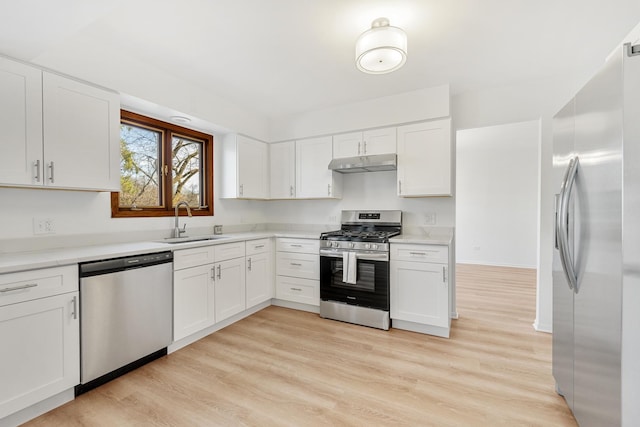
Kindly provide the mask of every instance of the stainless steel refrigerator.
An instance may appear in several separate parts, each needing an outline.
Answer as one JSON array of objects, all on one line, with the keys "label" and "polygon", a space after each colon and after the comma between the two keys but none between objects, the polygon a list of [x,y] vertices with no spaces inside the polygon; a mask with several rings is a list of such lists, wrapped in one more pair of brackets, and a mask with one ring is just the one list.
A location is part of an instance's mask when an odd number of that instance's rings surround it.
[{"label": "stainless steel refrigerator", "polygon": [[563,395],[580,426],[640,426],[640,46],[625,45],[605,63],[603,67],[554,118],[554,147],[553,164],[556,199],[555,247],[553,265],[553,372],[558,393]]}]

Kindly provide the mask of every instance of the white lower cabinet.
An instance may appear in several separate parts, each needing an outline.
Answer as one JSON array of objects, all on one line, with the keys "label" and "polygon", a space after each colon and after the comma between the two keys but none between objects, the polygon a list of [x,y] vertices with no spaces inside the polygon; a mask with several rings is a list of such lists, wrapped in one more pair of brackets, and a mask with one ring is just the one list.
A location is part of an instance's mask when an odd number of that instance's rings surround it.
[{"label": "white lower cabinet", "polygon": [[2,342],[0,349],[0,420],[5,417],[71,388],[79,383],[79,313],[78,270],[77,265],[72,266],[0,275],[0,335]]},{"label": "white lower cabinet", "polygon": [[215,320],[214,313],[214,264],[207,264],[175,271],[174,272],[174,341],[183,338],[214,324]]},{"label": "white lower cabinet", "polygon": [[246,308],[250,308],[256,305],[271,299],[274,295],[272,259],[271,253],[258,253],[260,254],[247,255],[246,262]]},{"label": "white lower cabinet", "polygon": [[[394,328],[404,329],[441,336],[448,337],[450,329],[450,300],[447,257],[447,248],[443,246],[397,245],[392,245],[390,267],[390,304],[392,323]],[[443,256],[445,260],[441,263],[423,261],[432,256],[436,258]]]},{"label": "white lower cabinet", "polygon": [[245,258],[244,257],[220,262],[216,264],[215,277],[215,313],[217,323],[243,311],[246,307],[245,302],[246,297],[245,290]]},{"label": "white lower cabinet", "polygon": [[277,300],[286,301],[306,305],[297,308],[313,311],[320,306],[320,296],[319,281],[320,277],[319,264],[319,239],[304,239],[278,238],[276,242],[276,277],[275,296]]}]

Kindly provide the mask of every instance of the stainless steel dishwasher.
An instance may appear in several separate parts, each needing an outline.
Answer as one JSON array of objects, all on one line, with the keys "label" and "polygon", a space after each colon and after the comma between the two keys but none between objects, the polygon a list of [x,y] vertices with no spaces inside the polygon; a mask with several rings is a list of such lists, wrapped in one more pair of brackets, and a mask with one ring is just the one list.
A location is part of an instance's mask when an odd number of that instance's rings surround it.
[{"label": "stainless steel dishwasher", "polygon": [[75,394],[79,395],[157,358],[167,354],[167,346],[172,342],[172,266],[173,256],[171,252],[156,253],[111,259],[80,264],[80,323],[81,345],[81,384],[76,387]]}]

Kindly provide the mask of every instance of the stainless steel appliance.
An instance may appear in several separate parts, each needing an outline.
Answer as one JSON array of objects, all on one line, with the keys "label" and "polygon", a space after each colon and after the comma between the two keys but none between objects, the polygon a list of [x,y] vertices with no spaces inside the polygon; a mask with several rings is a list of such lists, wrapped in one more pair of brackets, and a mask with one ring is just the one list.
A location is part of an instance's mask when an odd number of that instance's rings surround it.
[{"label": "stainless steel appliance", "polygon": [[353,323],[388,330],[390,326],[389,305],[390,282],[389,277],[389,238],[401,233],[401,211],[368,211],[342,211],[342,229],[321,234],[320,251],[320,313],[321,317]]},{"label": "stainless steel appliance", "polygon": [[640,250],[640,48],[627,45],[609,59],[601,70],[554,118],[554,183],[560,191],[556,196],[556,229],[553,268],[553,370],[557,391],[563,395],[580,426],[636,426],[640,424]]},{"label": "stainless steel appliance", "polygon": [[172,342],[172,275],[172,264],[173,256],[171,252],[156,253],[98,261],[80,264],[80,274],[81,384],[76,387],[76,396],[138,367],[167,353],[167,346]]}]

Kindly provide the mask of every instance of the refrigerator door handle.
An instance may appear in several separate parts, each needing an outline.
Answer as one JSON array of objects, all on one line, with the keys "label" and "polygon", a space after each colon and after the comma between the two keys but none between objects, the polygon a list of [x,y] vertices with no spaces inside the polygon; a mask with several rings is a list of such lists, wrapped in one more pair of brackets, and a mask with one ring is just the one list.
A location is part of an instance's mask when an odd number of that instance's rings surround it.
[{"label": "refrigerator door handle", "polygon": [[569,246],[568,226],[569,212],[569,202],[572,189],[577,175],[579,164],[579,160],[576,155],[570,162],[561,187],[559,206],[556,226],[558,243],[561,263],[569,284],[569,288],[577,292],[578,287],[577,280],[577,275],[573,263],[573,258]]}]

